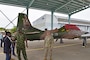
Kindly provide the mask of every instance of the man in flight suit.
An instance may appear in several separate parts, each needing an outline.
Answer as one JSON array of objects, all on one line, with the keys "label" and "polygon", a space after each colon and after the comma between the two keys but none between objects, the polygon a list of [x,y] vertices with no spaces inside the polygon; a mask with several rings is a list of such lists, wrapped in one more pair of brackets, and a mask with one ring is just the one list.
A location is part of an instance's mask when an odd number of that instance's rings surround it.
[{"label": "man in flight suit", "polygon": [[45,33],[44,43],[45,55],[45,56],[44,60],[48,60],[47,59],[48,54],[49,52],[50,60],[52,60],[52,51],[54,40],[53,36],[52,35],[51,31],[50,31],[46,29],[45,30],[44,35]]}]

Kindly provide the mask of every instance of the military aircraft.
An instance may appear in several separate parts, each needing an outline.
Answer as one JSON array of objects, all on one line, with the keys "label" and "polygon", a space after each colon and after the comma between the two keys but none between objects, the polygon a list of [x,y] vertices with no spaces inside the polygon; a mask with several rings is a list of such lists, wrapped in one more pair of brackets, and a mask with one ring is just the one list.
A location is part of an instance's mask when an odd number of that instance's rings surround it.
[{"label": "military aircraft", "polygon": [[[22,13],[19,13],[18,17],[17,28],[17,29],[20,28],[23,30],[26,35],[27,39],[31,41],[34,40],[40,40],[44,38],[43,36],[42,38],[42,36],[44,32],[45,31],[42,31],[32,26],[26,14]],[[86,32],[81,31],[76,25],[72,24],[65,24],[64,26],[58,29],[49,30],[52,32],[55,39],[62,38],[64,38],[71,39],[80,37],[81,35],[85,33]]]}]

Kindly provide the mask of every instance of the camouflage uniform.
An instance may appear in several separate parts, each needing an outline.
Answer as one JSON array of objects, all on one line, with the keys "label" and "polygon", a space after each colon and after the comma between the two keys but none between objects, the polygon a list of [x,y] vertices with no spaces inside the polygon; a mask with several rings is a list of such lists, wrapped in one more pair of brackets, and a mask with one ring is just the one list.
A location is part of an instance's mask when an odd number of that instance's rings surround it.
[{"label": "camouflage uniform", "polygon": [[24,58],[24,60],[29,60],[27,58],[25,46],[25,41],[24,43],[25,39],[25,35],[23,34],[17,33],[16,36],[17,41],[17,45],[16,48],[17,48],[18,60],[21,60],[21,54],[20,56],[21,50]]},{"label": "camouflage uniform", "polygon": [[44,45],[45,49],[45,59],[43,60],[47,60],[47,56],[49,52],[50,60],[52,60],[52,50],[53,46],[52,46],[54,42],[54,39],[52,35],[49,35],[45,37]]}]

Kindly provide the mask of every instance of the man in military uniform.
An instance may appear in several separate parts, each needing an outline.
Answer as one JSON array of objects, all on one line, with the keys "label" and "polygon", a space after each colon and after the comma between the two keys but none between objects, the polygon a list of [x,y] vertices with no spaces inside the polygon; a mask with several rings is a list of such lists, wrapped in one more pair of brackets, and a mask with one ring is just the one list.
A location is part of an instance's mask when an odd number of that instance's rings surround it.
[{"label": "man in military uniform", "polygon": [[46,29],[45,28],[46,31],[44,33],[45,36],[44,41],[44,46],[45,52],[45,56],[44,60],[48,60],[47,59],[48,54],[49,52],[50,60],[52,60],[52,51],[54,40],[53,35],[52,37],[51,31],[50,31]]},{"label": "man in military uniform", "polygon": [[27,58],[25,46],[25,42],[23,41],[26,41],[26,46],[28,47],[27,43],[27,39],[26,39],[24,34],[20,28],[19,30],[18,28],[17,33],[15,37],[17,40],[17,47],[16,45],[17,50],[18,60],[21,60],[21,54],[20,56],[21,52],[21,50],[24,58],[24,60],[29,60]]}]

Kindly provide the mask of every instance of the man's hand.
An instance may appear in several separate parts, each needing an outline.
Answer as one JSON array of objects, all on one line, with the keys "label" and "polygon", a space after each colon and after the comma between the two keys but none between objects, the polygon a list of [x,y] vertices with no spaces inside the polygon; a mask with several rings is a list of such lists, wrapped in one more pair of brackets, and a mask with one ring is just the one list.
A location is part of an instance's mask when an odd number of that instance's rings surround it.
[{"label": "man's hand", "polygon": [[27,49],[28,48],[28,44],[26,44]]},{"label": "man's hand", "polygon": [[26,40],[25,38],[26,44],[27,49],[28,47],[27,38]]}]

